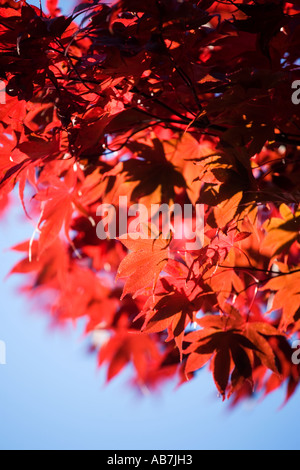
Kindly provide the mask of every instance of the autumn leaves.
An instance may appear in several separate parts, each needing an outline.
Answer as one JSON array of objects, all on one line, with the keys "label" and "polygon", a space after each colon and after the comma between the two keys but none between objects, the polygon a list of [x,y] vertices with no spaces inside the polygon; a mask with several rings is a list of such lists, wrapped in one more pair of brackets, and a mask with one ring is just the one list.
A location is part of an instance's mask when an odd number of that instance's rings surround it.
[{"label": "autumn leaves", "polygon": [[[107,367],[107,379],[111,380],[129,364],[134,366],[134,383],[144,390],[154,388],[166,379],[177,378],[181,384],[189,380],[205,365],[210,368],[219,394],[236,402],[257,392],[266,394],[287,383],[287,398],[295,391],[299,380],[299,367],[291,362],[290,339],[300,335],[299,246],[300,116],[291,100],[291,83],[296,80],[300,45],[298,3],[215,2],[122,0],[110,6],[101,2],[78,6],[70,18],[59,16],[58,1],[47,1],[49,16],[31,5],[8,1],[0,4],[1,77],[7,85],[6,104],[0,105],[0,210],[4,209],[10,192],[17,185],[24,211],[34,222],[32,239],[14,248],[25,256],[12,271],[28,275],[28,291],[48,299],[49,310],[56,322],[86,318],[86,333],[103,333],[98,362]],[[114,207],[114,218],[120,226],[124,198],[131,206],[166,206],[172,215],[166,236],[160,226],[153,237],[137,238],[135,230],[116,231],[108,238],[100,208]],[[176,239],[176,220],[172,209],[186,206],[192,207],[190,218],[193,224],[201,219],[201,245],[190,249]],[[187,224],[183,216],[178,227]],[[197,214],[199,204],[203,213]]]}]

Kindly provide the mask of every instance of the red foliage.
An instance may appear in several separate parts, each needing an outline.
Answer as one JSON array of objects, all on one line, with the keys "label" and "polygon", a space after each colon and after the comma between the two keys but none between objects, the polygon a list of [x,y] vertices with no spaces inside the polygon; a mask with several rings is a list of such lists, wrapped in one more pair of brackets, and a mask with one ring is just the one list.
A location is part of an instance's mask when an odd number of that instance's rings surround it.
[{"label": "red foliage", "polygon": [[[180,383],[190,380],[205,364],[210,367],[217,389],[223,398],[231,396],[234,404],[259,392],[267,394],[286,383],[288,399],[294,392],[299,382],[300,367],[292,362],[292,339],[300,337],[300,238],[300,115],[292,95],[294,82],[300,79],[299,59],[300,37],[300,2],[269,1],[217,2],[209,0],[121,0],[109,6],[97,1],[79,3],[70,17],[61,16],[57,1],[47,1],[47,14],[23,1],[0,0],[0,77],[6,87],[5,104],[0,105],[0,212],[6,207],[10,192],[18,184],[21,202],[27,214],[36,220],[36,229],[31,240],[15,248],[26,256],[12,271],[26,274],[30,280],[29,289],[37,295],[46,294],[51,301],[51,313],[58,322],[86,317],[86,333],[98,333],[99,365],[107,364],[107,380],[111,379],[131,362],[136,372],[134,380],[140,387],[155,388],[161,381],[178,376]],[[153,204],[204,205],[204,245],[189,251],[183,242],[167,239],[159,232],[155,239],[143,240],[123,235],[99,241],[95,227],[100,220],[97,209],[100,204],[114,204],[118,216],[124,208],[117,205],[120,196],[127,197],[130,204],[141,203],[149,208]]]}]

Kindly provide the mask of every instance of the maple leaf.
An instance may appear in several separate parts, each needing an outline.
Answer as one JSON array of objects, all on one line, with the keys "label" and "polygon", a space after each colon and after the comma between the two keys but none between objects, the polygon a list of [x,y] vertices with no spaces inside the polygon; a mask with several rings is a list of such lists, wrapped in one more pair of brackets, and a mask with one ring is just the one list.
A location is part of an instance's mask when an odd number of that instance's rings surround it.
[{"label": "maple leaf", "polygon": [[118,270],[117,279],[122,278],[126,278],[125,286],[123,291],[122,298],[128,294],[136,294],[141,290],[147,288],[151,283],[154,288],[160,273],[168,261],[168,248],[170,240],[164,239],[161,234],[158,238],[141,239],[137,238],[137,234],[128,234],[118,238],[130,251],[131,251],[121,263]]},{"label": "maple leaf", "polygon": [[[226,232],[219,230],[215,231],[206,234],[211,236],[211,240],[209,242],[204,248],[200,250],[199,258],[202,264],[209,259],[212,264],[222,263],[231,253],[233,249],[242,253],[243,252],[238,244],[238,243],[248,238],[252,234],[248,232],[237,232],[234,227]],[[244,254],[246,260],[248,255]]]},{"label": "maple leaf", "polygon": [[[154,332],[168,331],[168,337],[166,341],[174,340],[180,352],[180,357],[182,360],[182,348],[186,327],[191,323],[195,321],[197,312],[199,311],[204,301],[203,295],[201,298],[202,289],[196,285],[193,281],[187,282],[188,270],[184,265],[175,263],[170,260],[173,271],[175,268],[180,276],[175,279],[171,277],[164,277],[157,286],[155,290],[155,297],[149,299],[139,317],[145,314],[145,321],[142,330],[149,333]],[[169,272],[168,266],[164,269]]]},{"label": "maple leaf", "polygon": [[52,17],[54,17],[58,15],[60,13],[60,9],[58,7],[59,1],[57,0],[47,0],[46,3],[46,7]]},{"label": "maple leaf", "polygon": [[38,229],[40,232],[39,243],[40,251],[41,253],[49,247],[58,237],[63,227],[65,228],[65,234],[70,243],[72,244],[69,233],[72,215],[75,209],[89,217],[89,216],[76,197],[75,187],[76,181],[76,177],[72,172],[63,181],[58,178],[53,177],[49,179],[51,186],[44,190],[39,191],[35,196],[36,200],[44,202],[42,207],[42,211],[38,225]]},{"label": "maple leaf", "polygon": [[151,359],[157,361],[161,358],[154,341],[148,335],[141,335],[134,331],[127,331],[122,329],[116,332],[101,349],[99,355],[99,366],[107,362],[109,363],[107,374],[107,381],[112,380],[128,363],[132,361],[136,370],[138,377],[138,381],[141,386],[144,383],[145,379]]},{"label": "maple leaf", "polygon": [[125,180],[125,184],[132,183],[131,200],[134,201],[138,200],[142,203],[146,203],[147,205],[164,202],[168,203],[173,201],[175,196],[175,188],[186,188],[186,183],[184,177],[172,163],[166,159],[162,143],[158,139],[154,139],[151,146],[138,142],[134,142],[127,144],[127,148],[131,151],[136,158],[132,158],[127,160],[122,163],[119,172],[124,175]]},{"label": "maple leaf", "polygon": [[217,206],[214,211],[214,215],[218,228],[224,228],[227,224],[233,220],[237,212],[238,208],[243,196],[243,192],[238,192],[232,197],[228,200],[226,200]]},{"label": "maple leaf", "polygon": [[284,203],[280,207],[280,212],[282,219],[273,217],[269,220],[265,222],[264,226],[267,232],[262,244],[262,248],[267,248],[272,249],[272,253],[274,256],[282,252],[290,247],[292,243],[299,238],[300,224],[300,211],[296,211],[295,215]]},{"label": "maple leaf", "polygon": [[253,361],[253,353],[261,360],[262,364],[278,374],[275,362],[275,355],[269,343],[264,337],[269,336],[280,335],[277,329],[268,323],[252,322],[248,323],[235,308],[227,304],[225,307],[226,315],[221,316],[217,315],[208,315],[200,319],[196,319],[197,324],[204,329],[190,333],[186,336],[185,341],[193,343],[185,350],[185,354],[189,354],[186,365],[186,373],[188,374],[202,367],[211,359],[214,378],[217,387],[224,399],[231,371],[231,386],[230,395],[247,379],[251,381]]},{"label": "maple leaf", "polygon": [[300,269],[295,269],[290,271],[283,265],[279,263],[279,266],[283,271],[265,284],[262,290],[270,290],[275,293],[275,295],[272,304],[272,311],[279,309],[282,309],[282,316],[280,322],[280,328],[284,330],[294,321],[294,317],[299,308],[300,302],[300,290],[299,286],[300,276]]},{"label": "maple leaf", "polygon": [[35,239],[32,243],[30,240],[13,247],[12,249],[18,252],[26,254],[26,257],[16,264],[11,271],[10,274],[19,273],[36,273],[36,278],[33,285],[36,288],[43,285],[55,285],[61,288],[66,284],[67,277],[66,274],[69,267],[69,259],[67,255],[66,247],[60,239],[57,239],[49,248],[40,255],[39,254],[39,248],[38,243]]},{"label": "maple leaf", "polygon": [[262,50],[269,57],[269,43],[273,36],[277,34],[286,23],[286,19],[281,5],[274,3],[264,5],[251,5],[235,4],[239,9],[249,17],[247,19],[237,20],[234,23],[237,28],[244,31],[248,31],[252,33],[259,33],[260,35],[259,43]]},{"label": "maple leaf", "polygon": [[[225,400],[225,396],[231,370],[232,370],[231,359],[234,364],[234,369],[232,373],[232,386],[234,387],[234,382],[241,378],[251,380],[252,370],[250,351],[254,351],[257,349],[254,344],[245,337],[234,330],[222,331],[218,331],[210,334],[204,331],[202,339],[198,334],[199,344],[193,344],[192,348],[185,350],[185,353],[190,353],[186,366],[186,373],[188,374],[201,367],[212,357],[212,365],[214,380],[218,390]],[[187,335],[186,341],[191,340],[191,336]],[[192,338],[195,342],[195,337]]]}]

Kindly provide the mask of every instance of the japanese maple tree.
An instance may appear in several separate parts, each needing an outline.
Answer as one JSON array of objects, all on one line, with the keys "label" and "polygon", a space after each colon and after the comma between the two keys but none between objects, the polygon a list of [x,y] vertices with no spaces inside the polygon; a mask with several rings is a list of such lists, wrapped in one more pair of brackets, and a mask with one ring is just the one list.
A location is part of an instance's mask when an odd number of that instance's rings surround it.
[{"label": "japanese maple tree", "polygon": [[[211,371],[219,394],[235,403],[257,393],[267,394],[285,384],[288,398],[296,391],[300,376],[300,366],[293,359],[293,341],[300,338],[300,108],[292,98],[300,78],[300,1],[162,0],[120,0],[109,5],[97,0],[78,3],[71,16],[62,16],[57,0],[47,1],[47,12],[23,1],[0,0],[0,74],[4,98],[0,107],[0,210],[9,209],[9,193],[18,186],[20,202],[27,216],[35,222],[35,229],[31,239],[14,248],[24,256],[11,272],[26,274],[27,290],[38,298],[46,298],[49,313],[57,323],[86,318],[86,330],[99,354],[99,364],[107,368],[107,380],[112,379],[129,364],[133,365],[133,382],[142,389],[154,389],[165,380],[176,379],[181,383],[191,380],[203,366]],[[118,202],[126,196],[131,205],[139,203],[147,207],[155,204],[204,206],[203,245],[190,251],[179,240],[167,239],[159,232],[156,237],[145,240],[123,234],[99,239],[96,228],[101,218],[98,209],[101,204],[113,205],[118,215],[123,209]]]}]

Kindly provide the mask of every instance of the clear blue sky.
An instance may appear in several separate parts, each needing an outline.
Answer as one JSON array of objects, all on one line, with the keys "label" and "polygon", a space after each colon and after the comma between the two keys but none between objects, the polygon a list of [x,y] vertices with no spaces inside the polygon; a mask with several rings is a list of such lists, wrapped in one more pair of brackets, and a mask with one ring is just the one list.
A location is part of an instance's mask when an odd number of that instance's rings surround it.
[{"label": "clear blue sky", "polygon": [[283,400],[283,391],[276,392],[261,403],[246,403],[232,411],[218,398],[211,376],[204,370],[197,379],[175,391],[173,384],[166,387],[161,395],[140,397],[128,386],[128,372],[124,373],[108,386],[104,386],[104,373],[96,369],[96,358],[87,354],[87,344],[82,338],[82,325],[75,329],[71,327],[63,331],[51,331],[48,317],[42,313],[24,296],[19,293],[17,288],[24,279],[15,276],[4,282],[4,278],[19,256],[4,249],[31,236],[32,227],[21,211],[15,210],[1,221],[0,242],[0,296],[1,300],[0,321],[0,340],[5,340],[7,347],[7,365],[0,367],[0,449],[167,449],[300,449],[298,422],[300,418],[299,391],[283,410],[278,410]]}]

